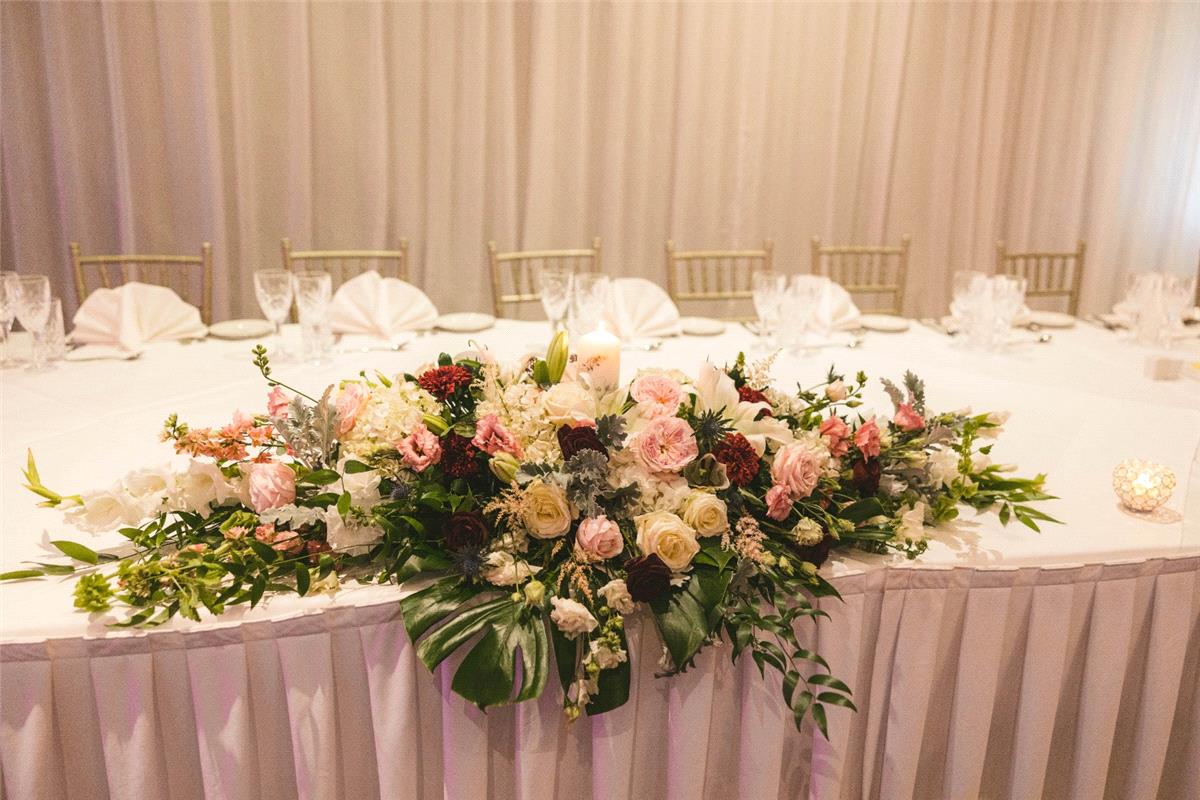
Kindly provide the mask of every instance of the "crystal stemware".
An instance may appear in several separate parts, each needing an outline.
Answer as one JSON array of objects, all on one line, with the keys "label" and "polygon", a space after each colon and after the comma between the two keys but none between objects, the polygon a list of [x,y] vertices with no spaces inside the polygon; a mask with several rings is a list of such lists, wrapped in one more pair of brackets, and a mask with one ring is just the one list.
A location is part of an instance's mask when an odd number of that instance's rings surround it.
[{"label": "crystal stemware", "polygon": [[542,305],[554,332],[563,328],[571,296],[571,288],[573,269],[569,264],[552,262],[540,264],[536,270],[536,281]]},{"label": "crystal stemware", "polygon": [[822,293],[825,289],[827,278],[814,275],[793,275],[789,283],[786,294],[786,321],[783,327],[786,341],[783,343],[795,350],[804,349],[808,344],[810,324]]},{"label": "crystal stemware", "polygon": [[581,272],[574,275],[571,280],[571,300],[569,306],[571,333],[576,336],[597,329],[603,320],[609,303],[610,280],[607,276],[597,273]]},{"label": "crystal stemware", "polygon": [[17,277],[18,290],[16,306],[16,316],[22,325],[33,337],[32,357],[28,369],[32,371],[41,371],[47,368],[45,348],[41,345],[51,308],[51,295],[49,279],[43,275],[21,275]]},{"label": "crystal stemware", "polygon": [[293,299],[293,278],[289,271],[281,269],[264,269],[255,271],[254,276],[255,293],[261,309],[268,320],[274,327],[272,349],[281,352],[282,348],[281,325],[288,315]]},{"label": "crystal stemware", "polygon": [[9,350],[9,336],[16,314],[17,296],[19,292],[19,285],[16,271],[0,271],[0,338],[0,343],[5,349],[0,363],[0,367],[10,366],[13,362],[10,357]]},{"label": "crystal stemware", "polygon": [[332,279],[329,272],[313,270],[295,272],[295,297],[301,325],[303,345],[307,359],[313,364],[318,364],[323,361],[328,349],[328,314],[332,293]]},{"label": "crystal stemware", "polygon": [[787,276],[771,270],[760,270],[752,274],[752,299],[759,320],[758,335],[763,347],[769,348],[774,346],[787,290]]}]

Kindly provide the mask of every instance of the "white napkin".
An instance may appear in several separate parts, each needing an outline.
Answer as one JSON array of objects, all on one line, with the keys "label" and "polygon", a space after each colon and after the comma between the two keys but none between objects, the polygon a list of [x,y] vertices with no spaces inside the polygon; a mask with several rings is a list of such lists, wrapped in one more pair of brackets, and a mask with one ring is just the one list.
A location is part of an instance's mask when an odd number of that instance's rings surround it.
[{"label": "white napkin", "polygon": [[377,271],[371,270],[345,282],[335,293],[330,306],[330,323],[332,332],[346,334],[363,334],[387,340],[402,332],[431,328],[438,317],[438,311],[429,299],[420,289],[402,280],[382,277]]},{"label": "white napkin", "polygon": [[680,334],[680,315],[678,309],[664,290],[653,282],[640,278],[619,278],[612,281],[606,318],[619,338],[626,340],[674,336]]},{"label": "white napkin", "polygon": [[814,327],[830,330],[843,330],[856,327],[861,314],[847,290],[830,279],[826,279],[812,315],[812,323]]},{"label": "white napkin", "polygon": [[88,296],[74,316],[71,337],[74,342],[81,344],[116,345],[128,351],[139,351],[146,343],[204,337],[208,331],[201,321],[199,310],[184,301],[170,288],[136,282],[131,282],[113,289],[98,289]]}]

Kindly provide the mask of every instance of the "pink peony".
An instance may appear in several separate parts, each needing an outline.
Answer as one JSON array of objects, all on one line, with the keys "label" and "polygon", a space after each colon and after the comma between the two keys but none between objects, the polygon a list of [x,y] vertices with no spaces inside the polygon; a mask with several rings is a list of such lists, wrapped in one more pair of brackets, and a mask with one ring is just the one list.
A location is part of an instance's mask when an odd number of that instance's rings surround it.
[{"label": "pink peony", "polygon": [[765,498],[768,506],[767,516],[778,521],[783,521],[790,513],[792,506],[792,498],[789,489],[782,485],[774,485],[767,493]]},{"label": "pink peony", "polygon": [[925,425],[923,418],[907,403],[903,403],[898,406],[893,420],[896,426],[905,431],[914,431],[921,430]]},{"label": "pink peony", "polygon": [[418,425],[411,434],[400,441],[397,445],[397,449],[401,454],[406,465],[418,472],[423,471],[430,466],[439,462],[442,454],[441,443],[437,436],[430,431],[423,425]]},{"label": "pink peony", "polygon": [[771,467],[772,478],[775,484],[785,486],[794,499],[808,497],[816,487],[821,475],[820,463],[816,454],[806,445],[795,443],[784,447],[777,452]]},{"label": "pink peony", "polygon": [[257,512],[262,512],[292,503],[295,498],[295,473],[288,465],[278,462],[255,463],[249,467],[248,490],[251,507]]},{"label": "pink peony", "polygon": [[822,422],[819,428],[820,435],[824,437],[829,447],[830,453],[833,457],[839,457],[845,455],[849,449],[849,428],[843,420],[834,414]]},{"label": "pink peony", "polygon": [[854,443],[865,457],[871,458],[879,456],[881,449],[879,428],[874,418],[873,418],[858,428],[854,436]]},{"label": "pink peony", "polygon": [[647,417],[653,418],[674,415],[678,409],[683,395],[680,385],[675,381],[661,374],[648,374],[635,379],[631,385],[630,394]]},{"label": "pink peony", "polygon": [[269,416],[286,418],[288,415],[288,409],[290,401],[280,386],[275,386],[268,395],[267,402],[267,410]]},{"label": "pink peony", "polygon": [[677,417],[657,417],[651,421],[635,439],[635,451],[647,469],[654,473],[678,472],[698,455],[698,446],[690,425],[684,420]]},{"label": "pink peony", "polygon": [[349,383],[344,386],[338,395],[335,405],[339,416],[339,424],[338,435],[343,436],[350,432],[355,426],[358,415],[365,405],[368,398],[368,392],[363,385],[356,383]]},{"label": "pink peony", "polygon": [[499,452],[505,452],[518,459],[523,458],[523,450],[517,439],[501,424],[497,415],[489,414],[478,420],[475,435],[471,442],[474,446],[490,455],[494,455]]},{"label": "pink peony", "polygon": [[623,551],[623,538],[620,530],[616,523],[601,515],[584,519],[578,527],[575,545],[577,555],[581,554],[589,560],[602,560],[614,557]]}]

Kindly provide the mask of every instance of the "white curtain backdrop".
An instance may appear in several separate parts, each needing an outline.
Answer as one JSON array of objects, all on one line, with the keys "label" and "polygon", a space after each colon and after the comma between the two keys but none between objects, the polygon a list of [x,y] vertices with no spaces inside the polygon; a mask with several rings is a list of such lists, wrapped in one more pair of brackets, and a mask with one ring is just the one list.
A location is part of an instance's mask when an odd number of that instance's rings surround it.
[{"label": "white curtain backdrop", "polygon": [[783,270],[807,271],[809,237],[852,243],[896,242],[905,231],[913,234],[913,270],[906,307],[911,314],[943,308],[953,269],[991,266],[995,238],[1019,248],[1067,249],[1080,237],[1090,244],[1082,306],[1091,311],[1112,303],[1128,268],[1195,271],[1200,248],[1200,3],[758,3],[754,4],[582,3],[3,3],[2,7],[2,257],[4,268],[51,273],[72,310],[67,241],[78,240],[86,252],[195,251],[205,239],[215,247],[217,317],[257,314],[250,272],[278,262],[279,238],[289,235],[298,247],[378,247],[411,239],[415,278],[443,311],[488,307],[484,242],[494,238],[504,247],[582,246],[597,234],[604,238],[606,271],[664,281],[663,241],[671,236],[682,248],[749,245],[771,236]]}]

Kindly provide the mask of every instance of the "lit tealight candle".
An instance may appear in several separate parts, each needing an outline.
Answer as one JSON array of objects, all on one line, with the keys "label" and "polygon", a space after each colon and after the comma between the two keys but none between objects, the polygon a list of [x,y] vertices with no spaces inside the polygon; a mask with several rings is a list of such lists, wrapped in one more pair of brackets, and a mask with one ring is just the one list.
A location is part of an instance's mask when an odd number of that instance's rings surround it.
[{"label": "lit tealight candle", "polygon": [[572,348],[578,374],[588,374],[593,386],[597,388],[611,388],[618,385],[620,373],[620,339],[602,326],[582,336]]},{"label": "lit tealight candle", "polygon": [[1140,512],[1150,512],[1156,510],[1168,501],[1176,485],[1176,476],[1170,469],[1162,465],[1137,459],[1131,459],[1120,462],[1113,471],[1113,488],[1121,502],[1128,509]]}]

